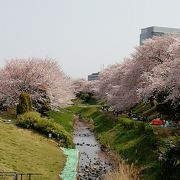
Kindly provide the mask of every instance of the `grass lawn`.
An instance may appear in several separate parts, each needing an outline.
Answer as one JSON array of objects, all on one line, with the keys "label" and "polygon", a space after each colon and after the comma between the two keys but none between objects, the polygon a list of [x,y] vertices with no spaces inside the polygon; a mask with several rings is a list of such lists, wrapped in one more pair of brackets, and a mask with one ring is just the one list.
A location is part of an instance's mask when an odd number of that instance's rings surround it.
[{"label": "grass lawn", "polygon": [[26,173],[41,173],[43,176],[33,177],[33,180],[53,180],[57,179],[58,174],[60,173],[64,166],[66,159],[63,153],[57,146],[54,142],[42,136],[31,131],[26,130],[18,128],[11,124],[6,124],[0,120],[0,171],[14,171]]},{"label": "grass lawn", "polygon": [[63,126],[64,128],[67,132],[72,134],[73,132],[73,128],[74,116],[79,110],[83,110],[81,109],[88,106],[84,105],[81,106],[77,105],[72,105],[74,106],[70,106],[65,108],[60,108],[60,110],[58,111],[49,111],[48,113],[48,117],[53,119],[56,122]]},{"label": "grass lawn", "polygon": [[69,110],[65,108],[64,109],[60,109],[60,111],[49,111],[48,113],[48,117],[53,119],[56,122],[63,126],[66,131],[72,134],[73,130],[73,112],[72,112]]},{"label": "grass lawn", "polygon": [[14,107],[10,107],[12,108],[8,108],[7,111],[0,111],[0,117],[4,119],[6,119],[15,120],[16,118],[16,108]]}]

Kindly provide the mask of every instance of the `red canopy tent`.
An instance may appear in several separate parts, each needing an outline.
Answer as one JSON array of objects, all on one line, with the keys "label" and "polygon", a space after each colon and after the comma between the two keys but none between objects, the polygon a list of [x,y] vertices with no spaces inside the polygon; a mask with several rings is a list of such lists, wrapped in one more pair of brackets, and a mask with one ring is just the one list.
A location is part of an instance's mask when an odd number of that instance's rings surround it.
[{"label": "red canopy tent", "polygon": [[160,119],[154,119],[149,123],[152,125],[164,125],[165,123],[165,121]]}]

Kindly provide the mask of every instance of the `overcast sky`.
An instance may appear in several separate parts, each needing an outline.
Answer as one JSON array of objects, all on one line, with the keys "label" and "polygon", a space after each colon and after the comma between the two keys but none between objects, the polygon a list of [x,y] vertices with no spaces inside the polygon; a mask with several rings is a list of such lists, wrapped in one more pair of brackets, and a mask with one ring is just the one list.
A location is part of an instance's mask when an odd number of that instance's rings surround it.
[{"label": "overcast sky", "polygon": [[113,63],[121,61],[133,51],[135,46],[139,44],[139,39],[140,29],[151,26],[160,26],[180,28],[180,0],[0,0],[0,66],[4,65],[5,60],[12,58],[41,57],[50,57],[57,60],[67,74],[75,78],[85,78],[89,74],[100,71],[103,67]]}]

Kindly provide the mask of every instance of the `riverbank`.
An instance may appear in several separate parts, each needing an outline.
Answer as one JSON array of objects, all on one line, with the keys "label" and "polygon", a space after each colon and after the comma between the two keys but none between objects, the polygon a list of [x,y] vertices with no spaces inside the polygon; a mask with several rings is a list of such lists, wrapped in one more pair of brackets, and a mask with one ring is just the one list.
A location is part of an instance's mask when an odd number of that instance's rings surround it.
[{"label": "riverbank", "polygon": [[[141,122],[130,120],[125,114],[118,117],[114,117],[113,112],[103,112],[101,109],[101,105],[76,104],[63,109],[61,109],[57,112],[53,111],[49,112],[49,118],[63,126],[72,136],[73,134],[73,125],[75,125],[74,117],[78,115],[85,124],[87,119],[90,124],[83,130],[83,126],[85,126],[88,124],[82,125],[82,133],[79,133],[74,132],[74,135],[81,139],[80,142],[75,142],[76,146],[90,148],[101,148],[98,146],[94,146],[97,144],[92,142],[92,144],[84,142],[83,138],[84,134],[91,134],[95,133],[95,135],[98,140],[103,146],[101,146],[105,149],[110,149],[114,151],[118,154],[124,159],[128,159],[129,164],[133,163],[136,167],[141,169],[141,179],[148,180],[156,179],[160,173],[160,164],[158,160],[159,156],[159,151],[161,148],[165,148],[165,142],[168,140],[173,141],[179,137],[177,132],[170,134],[168,128],[168,132],[163,130],[162,128],[152,128]],[[90,169],[82,168],[87,171],[84,175],[92,170],[90,165]],[[88,156],[83,152],[83,159],[89,160],[89,158],[84,158]],[[88,133],[83,133],[84,130],[91,131]],[[92,133],[91,128],[95,131]],[[61,168],[57,171],[61,170]]]},{"label": "riverbank", "polygon": [[160,169],[160,163],[158,159],[160,154],[159,153],[160,149],[165,149],[165,144],[167,140],[175,140],[180,136],[176,136],[176,132],[168,137],[163,135],[165,134],[163,132],[161,136],[161,134],[157,133],[157,128],[153,129],[152,127],[145,123],[137,121],[137,122],[130,120],[126,115],[122,115],[118,118],[113,115],[113,112],[101,112],[101,105],[75,105],[69,108],[70,110],[77,114],[83,119],[89,119],[90,122],[92,122],[94,130],[95,130],[96,136],[100,142],[106,147],[113,150],[119,154],[124,158],[122,159],[127,159],[130,164],[134,162],[135,166],[141,169],[141,179],[149,180],[156,179],[161,174]]},{"label": "riverbank", "polygon": [[[0,141],[0,171],[14,171],[27,173],[30,172],[37,172],[43,175],[37,178],[38,180],[43,179],[53,180],[58,178],[60,173],[66,176],[68,175],[62,171],[65,167],[67,160],[66,152],[64,153],[59,147],[60,144],[65,146],[64,142],[54,141],[56,139],[48,139],[47,132],[45,136],[35,132],[33,129],[31,130],[22,129],[14,125],[16,120],[16,110],[13,108],[8,108],[8,110],[0,113],[0,117],[2,117],[2,122],[0,130],[1,137],[6,137]],[[71,143],[73,141],[72,137],[73,131],[73,117],[74,113],[70,111],[65,108],[63,108],[58,111],[49,111],[49,119],[42,118],[42,121],[40,131],[46,124],[49,131],[54,127],[48,125],[52,125],[46,123],[50,121],[53,123],[58,123],[62,128],[60,129],[62,134],[66,135],[66,133],[70,134],[69,139]],[[4,121],[9,121],[11,119],[12,124],[7,124],[3,122]],[[27,118],[33,120],[35,116],[31,116]],[[20,137],[23,133],[24,137]],[[38,123],[35,123],[36,128]],[[14,159],[14,161],[10,160]],[[18,133],[21,132],[22,134]]]}]

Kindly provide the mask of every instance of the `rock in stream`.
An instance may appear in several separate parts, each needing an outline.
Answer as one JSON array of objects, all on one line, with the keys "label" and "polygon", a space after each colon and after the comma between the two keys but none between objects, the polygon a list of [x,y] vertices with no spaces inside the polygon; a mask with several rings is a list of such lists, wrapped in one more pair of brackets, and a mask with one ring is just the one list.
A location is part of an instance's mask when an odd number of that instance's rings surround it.
[{"label": "rock in stream", "polygon": [[79,121],[78,120],[75,124],[74,131],[74,142],[76,146],[80,153],[79,164],[78,175],[78,179],[81,180],[99,180],[104,179],[105,173],[111,170],[112,170],[112,164],[110,159],[108,155],[104,152],[104,148],[99,144],[95,137],[94,133],[92,132],[91,131],[87,122]]}]

